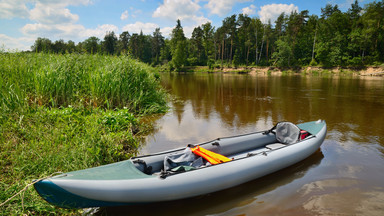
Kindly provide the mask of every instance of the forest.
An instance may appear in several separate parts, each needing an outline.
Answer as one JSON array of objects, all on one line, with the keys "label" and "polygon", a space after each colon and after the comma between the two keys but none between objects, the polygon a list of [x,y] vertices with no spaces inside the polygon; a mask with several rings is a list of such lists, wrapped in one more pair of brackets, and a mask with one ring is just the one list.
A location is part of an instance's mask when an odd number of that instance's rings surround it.
[{"label": "forest", "polygon": [[216,28],[209,22],[194,28],[190,39],[185,36],[180,20],[178,20],[169,38],[164,37],[158,27],[151,35],[145,35],[141,32],[131,34],[126,31],[117,36],[114,32],[107,32],[103,40],[96,37],[91,37],[77,44],[71,41],[58,40],[54,42],[46,38],[38,38],[31,48],[32,52],[67,53],[79,53],[121,55],[127,55],[153,66],[165,65],[171,70],[179,70],[185,66],[233,67],[242,66],[266,66],[289,67],[316,66],[352,66],[381,65],[384,61],[384,0],[367,4],[362,7],[357,0],[355,1],[346,12],[342,12],[338,5],[327,4],[321,11],[320,17],[316,15],[310,15],[308,10],[288,14],[282,13],[274,23],[269,22],[265,24],[256,17],[252,18],[243,14],[234,15],[224,18],[221,26]]}]

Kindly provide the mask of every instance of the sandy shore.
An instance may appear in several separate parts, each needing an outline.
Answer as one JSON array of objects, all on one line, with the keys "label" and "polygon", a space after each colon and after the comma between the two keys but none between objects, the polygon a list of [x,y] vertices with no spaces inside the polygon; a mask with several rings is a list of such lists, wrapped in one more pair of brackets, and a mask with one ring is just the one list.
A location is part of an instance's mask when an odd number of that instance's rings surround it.
[{"label": "sandy shore", "polygon": [[380,66],[375,67],[370,67],[357,68],[347,67],[330,67],[326,68],[322,67],[307,67],[290,69],[284,70],[274,67],[252,67],[244,68],[246,67],[232,68],[225,68],[221,71],[226,72],[240,72],[247,73],[251,75],[270,74],[276,75],[286,73],[290,73],[311,74],[315,73],[322,74],[349,74],[355,76],[367,76],[384,77],[384,67],[378,67]]}]

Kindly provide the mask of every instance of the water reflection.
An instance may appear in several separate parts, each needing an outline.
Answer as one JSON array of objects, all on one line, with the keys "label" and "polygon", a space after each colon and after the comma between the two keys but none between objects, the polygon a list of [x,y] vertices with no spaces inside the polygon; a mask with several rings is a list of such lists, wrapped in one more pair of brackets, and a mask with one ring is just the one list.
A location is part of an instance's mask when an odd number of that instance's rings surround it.
[{"label": "water reflection", "polygon": [[292,76],[258,76],[218,74],[164,74],[163,79],[163,86],[170,91],[172,95],[179,99],[171,103],[173,111],[158,121],[160,131],[147,141],[148,145],[143,149],[143,153],[154,152],[172,146],[183,146],[187,143],[194,143],[229,135],[264,130],[279,121],[305,122],[320,119],[326,119],[328,127],[342,133],[346,137],[350,137],[352,132],[357,136],[353,137],[370,143],[373,139],[378,139],[376,143],[383,144],[384,127],[382,123],[384,116],[383,108],[384,102],[384,79],[378,80],[332,77]]},{"label": "water reflection", "polygon": [[277,76],[258,76],[219,74],[163,74],[163,86],[178,99],[171,102],[172,111],[156,121],[158,127],[155,133],[146,140],[140,153],[151,153],[226,136],[262,130],[272,127],[276,122],[284,120],[295,122],[303,122],[321,119],[327,120],[328,132],[327,137],[319,152],[305,161],[281,172],[272,175],[229,190],[189,200],[158,204],[148,207],[108,209],[113,214],[119,212],[144,211],[149,214],[168,215],[174,213],[174,215],[207,215],[211,214],[222,215],[280,215],[380,215],[384,208],[384,122],[384,79],[362,79],[351,77]]}]

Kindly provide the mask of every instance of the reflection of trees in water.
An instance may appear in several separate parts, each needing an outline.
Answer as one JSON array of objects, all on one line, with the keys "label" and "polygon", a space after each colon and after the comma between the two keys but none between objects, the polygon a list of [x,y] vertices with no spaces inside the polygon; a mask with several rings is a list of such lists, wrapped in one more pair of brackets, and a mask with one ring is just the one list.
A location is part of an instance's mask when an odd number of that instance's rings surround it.
[{"label": "reflection of trees in water", "polygon": [[[380,119],[384,119],[382,108],[384,104],[384,81],[337,77],[291,76],[257,76],[222,74],[168,74],[163,76],[163,85],[177,97],[192,104],[194,115],[200,118],[209,119],[213,113],[217,113],[224,123],[231,127],[242,125],[251,124],[259,120],[271,118],[273,123],[284,120],[296,122],[302,122],[320,119],[325,119],[331,127],[340,123],[350,123],[358,125],[358,129],[372,125],[382,125]],[[183,104],[177,103],[175,111],[180,118],[183,114]],[[373,129],[374,132],[384,134],[384,126]]]},{"label": "reflection of trees in water", "polygon": [[[217,113],[226,124],[233,125],[237,121],[242,124],[253,122],[258,119],[262,113],[269,109],[268,107],[271,101],[266,97],[270,94],[268,88],[259,80],[255,80],[248,76],[232,76],[204,75],[200,76],[194,75],[184,75],[180,76],[176,75],[170,75],[168,81],[164,84],[167,88],[172,89],[173,94],[183,100],[191,103],[193,108],[194,115],[200,118],[209,119],[212,113]],[[180,104],[174,104],[177,109],[181,111]],[[265,98],[265,100],[259,100]]]}]

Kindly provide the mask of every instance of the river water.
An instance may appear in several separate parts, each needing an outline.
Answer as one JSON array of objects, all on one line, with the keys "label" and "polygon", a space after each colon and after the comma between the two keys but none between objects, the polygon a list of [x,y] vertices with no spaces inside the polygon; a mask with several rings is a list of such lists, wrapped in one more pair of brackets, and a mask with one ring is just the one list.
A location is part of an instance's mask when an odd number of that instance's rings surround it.
[{"label": "river water", "polygon": [[328,131],[327,136],[319,151],[300,163],[262,178],[231,189],[186,200],[144,206],[113,208],[106,211],[111,214],[130,213],[141,215],[384,215],[384,78],[369,78],[334,76],[284,75],[270,75],[210,74],[197,73],[193,74],[163,74],[162,83],[174,98],[170,104],[172,111],[155,119],[156,131],[148,137],[141,150],[141,154],[152,153],[177,147],[185,146],[190,143],[197,143],[221,137],[268,129],[281,120],[299,123],[323,119],[327,122]]}]

